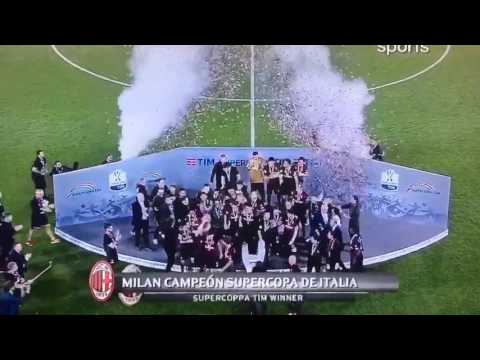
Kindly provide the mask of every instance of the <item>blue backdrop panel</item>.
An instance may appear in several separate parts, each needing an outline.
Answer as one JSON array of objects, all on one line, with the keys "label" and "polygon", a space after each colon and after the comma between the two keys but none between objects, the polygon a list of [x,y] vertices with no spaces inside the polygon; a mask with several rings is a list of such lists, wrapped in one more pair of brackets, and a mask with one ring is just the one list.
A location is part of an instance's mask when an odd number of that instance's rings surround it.
[{"label": "blue backdrop panel", "polygon": [[[204,183],[209,183],[212,167],[222,153],[239,169],[242,179],[248,182],[246,165],[252,153],[252,148],[180,148],[172,150],[54,176],[54,188],[56,211],[56,226],[65,238],[68,229],[78,228],[82,224],[92,223],[99,224],[104,221],[131,217],[130,206],[135,197],[136,185],[140,178],[145,178],[150,189],[159,177],[166,177],[166,184],[174,184],[187,188],[190,193],[198,191]],[[373,160],[365,160],[364,167],[367,178],[367,195],[362,198],[361,230],[366,248],[367,264],[381,261],[396,257],[423,247],[445,236],[448,232],[448,216],[451,179],[447,176],[440,175]],[[256,148],[260,155],[266,159],[271,156],[280,159],[289,158],[294,160],[301,156],[307,158],[311,172],[319,172],[323,171],[310,150],[301,148]],[[313,195],[319,195],[312,192],[313,175],[305,183],[306,191]]]}]

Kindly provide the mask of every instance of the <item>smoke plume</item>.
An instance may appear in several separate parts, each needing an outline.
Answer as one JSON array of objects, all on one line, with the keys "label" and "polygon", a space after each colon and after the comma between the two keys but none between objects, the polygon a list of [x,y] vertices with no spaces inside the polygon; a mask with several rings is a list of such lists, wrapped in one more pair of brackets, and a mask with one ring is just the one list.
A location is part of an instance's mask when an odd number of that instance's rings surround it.
[{"label": "smoke plume", "polygon": [[321,171],[314,180],[329,196],[342,197],[361,191],[365,178],[362,159],[369,157],[369,138],[366,132],[366,107],[375,99],[368,91],[366,83],[360,79],[348,80],[331,64],[329,48],[325,46],[272,46],[269,50],[262,54],[260,59],[263,81],[273,85],[259,88],[263,96],[278,99],[279,101],[264,105],[280,129],[299,145],[311,146],[319,155],[318,160],[321,164]]},{"label": "smoke plume", "polygon": [[133,80],[132,86],[124,90],[118,100],[118,104],[120,111],[120,124],[122,131],[119,147],[122,159],[133,157],[139,155],[151,141],[159,137],[168,127],[176,125],[183,120],[193,100],[209,87],[209,66],[208,62],[209,46],[135,46],[129,65]]}]

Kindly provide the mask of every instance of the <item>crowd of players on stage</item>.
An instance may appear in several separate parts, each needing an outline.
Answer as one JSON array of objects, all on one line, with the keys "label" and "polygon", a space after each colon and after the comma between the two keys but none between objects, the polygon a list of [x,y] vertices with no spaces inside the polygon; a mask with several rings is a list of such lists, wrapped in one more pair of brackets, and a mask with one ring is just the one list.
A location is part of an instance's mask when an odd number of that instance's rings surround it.
[{"label": "crowd of players on stage", "polygon": [[[253,152],[247,166],[249,175],[248,184],[243,183],[237,168],[223,154],[214,166],[209,183],[204,185],[194,197],[188,197],[186,189],[166,185],[165,179],[160,179],[149,194],[144,179],[138,183],[136,200],[132,205],[132,232],[136,247],[140,250],[155,250],[161,244],[167,253],[167,272],[179,260],[181,271],[201,270],[232,271],[243,268],[249,272],[290,267],[292,271],[299,270],[297,259],[302,255],[306,257],[307,271],[335,271],[337,265],[340,270],[348,271],[341,259],[342,251],[350,251],[350,271],[363,271],[363,248],[359,226],[360,204],[355,195],[348,204],[335,204],[331,199],[310,197],[305,191],[303,185],[309,173],[306,161],[302,157],[294,162],[289,159],[278,160],[270,157],[266,162],[257,152]],[[110,224],[105,224],[104,247],[110,262],[118,261],[117,248],[120,243],[120,233]],[[345,217],[347,219],[349,239],[345,239],[342,230]]]}]

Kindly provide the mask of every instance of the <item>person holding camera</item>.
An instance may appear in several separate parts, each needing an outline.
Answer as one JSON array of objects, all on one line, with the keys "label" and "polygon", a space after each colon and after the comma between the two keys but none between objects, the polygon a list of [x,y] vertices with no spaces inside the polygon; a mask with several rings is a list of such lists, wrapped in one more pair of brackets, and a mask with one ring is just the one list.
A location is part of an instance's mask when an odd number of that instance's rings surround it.
[{"label": "person holding camera", "polygon": [[32,167],[32,178],[35,188],[36,189],[40,189],[46,192],[47,185],[46,180],[46,176],[48,173],[47,160],[45,154],[43,150],[37,150],[37,156],[34,161]]}]

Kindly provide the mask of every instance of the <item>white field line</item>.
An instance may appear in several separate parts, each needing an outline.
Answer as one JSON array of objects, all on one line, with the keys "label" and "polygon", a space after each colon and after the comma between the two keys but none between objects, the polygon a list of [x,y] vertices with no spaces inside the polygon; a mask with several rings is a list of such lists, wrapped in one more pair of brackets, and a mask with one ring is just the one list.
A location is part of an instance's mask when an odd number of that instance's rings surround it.
[{"label": "white field line", "polygon": [[[385,262],[401,257],[420,250],[433,244],[448,236],[448,229],[428,239],[408,247],[402,249],[377,256],[364,259],[364,265],[368,266]],[[102,256],[106,256],[103,249],[97,246],[76,238],[66,233],[58,228],[55,228],[55,234],[67,241],[88,251],[96,253]],[[119,260],[129,263],[151,268],[161,269],[164,270],[167,264],[166,263],[139,258],[134,256],[124,255],[120,253],[119,256]],[[181,272],[181,266],[175,263],[172,267],[172,271],[177,272]],[[288,272],[291,270],[285,269],[270,269],[266,272]],[[345,265],[349,268],[351,263],[345,261]],[[302,267],[301,271],[306,272],[306,267]]]},{"label": "white field line", "polygon": [[[424,69],[416,73],[396,81],[370,88],[367,90],[373,91],[405,82],[418,77],[438,66],[445,58],[451,50],[451,45],[448,45],[443,53],[435,62]],[[64,61],[77,69],[97,78],[113,83],[127,87],[131,87],[131,84],[112,79],[108,77],[99,74],[87,69],[86,68],[75,63],[61,53],[55,45],[51,45],[52,50]],[[248,102],[252,99],[238,98],[223,98],[200,96],[199,98],[201,99],[217,101],[227,101]],[[257,97],[256,102],[282,102],[282,99],[258,99]]]},{"label": "white field line", "polygon": [[250,113],[251,145],[253,149],[255,146],[255,89],[254,91],[255,83],[255,77],[254,75],[255,69],[254,67],[255,49],[254,45],[250,45],[251,49],[250,72]]},{"label": "white field line", "polygon": [[432,64],[426,68],[417,73],[413,74],[402,79],[385,84],[370,88],[367,90],[372,91],[377,90],[386,87],[402,83],[420,76],[429,71],[435,67],[442,62],[449,53],[451,49],[451,45],[447,45],[446,49],[445,50],[441,56]]}]

